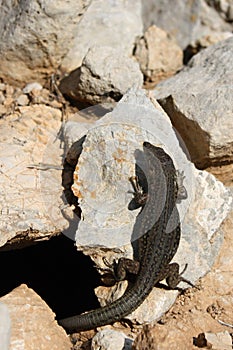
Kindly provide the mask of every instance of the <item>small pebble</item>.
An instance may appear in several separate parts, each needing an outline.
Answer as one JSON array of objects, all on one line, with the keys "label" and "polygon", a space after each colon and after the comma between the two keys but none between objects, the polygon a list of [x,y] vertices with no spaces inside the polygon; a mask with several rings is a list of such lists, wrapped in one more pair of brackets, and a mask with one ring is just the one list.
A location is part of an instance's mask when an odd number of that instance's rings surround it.
[{"label": "small pebble", "polygon": [[30,83],[25,86],[23,90],[24,93],[27,94],[31,92],[33,90],[42,90],[43,86],[42,88],[42,85],[36,82],[32,82],[34,83]]},{"label": "small pebble", "polygon": [[28,105],[29,101],[28,96],[24,94],[21,94],[17,99],[17,101],[16,99],[18,105],[23,106],[24,106]]}]

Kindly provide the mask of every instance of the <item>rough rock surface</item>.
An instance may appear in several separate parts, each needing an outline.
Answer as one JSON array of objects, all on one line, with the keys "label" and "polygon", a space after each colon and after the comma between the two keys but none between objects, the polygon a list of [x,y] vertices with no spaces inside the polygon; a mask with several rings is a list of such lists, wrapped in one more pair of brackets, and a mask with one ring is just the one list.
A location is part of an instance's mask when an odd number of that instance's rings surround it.
[{"label": "rough rock surface", "polygon": [[151,0],[147,1],[142,1],[142,10],[144,27],[146,30],[149,26],[154,24],[167,32],[172,36],[175,37],[179,45],[183,49],[190,43],[193,38],[195,31],[199,24],[200,8],[200,0],[195,0],[191,1],[187,0],[174,0],[171,7],[171,2],[168,0]]},{"label": "rough rock surface", "polygon": [[196,54],[203,49],[204,49],[223,40],[225,40],[233,36],[232,32],[218,32],[214,31],[210,33],[205,34],[204,36],[203,32],[201,37],[191,42],[186,49],[184,55],[184,63],[188,62],[191,57]]},{"label": "rough rock surface", "polygon": [[143,83],[143,76],[137,62],[123,54],[121,50],[107,46],[95,46],[89,50],[83,61],[81,68],[74,71],[66,78],[64,78],[60,85],[61,92],[75,100],[79,100],[91,103],[91,104],[107,102],[111,102],[119,100],[128,89],[133,86],[140,88]]},{"label": "rough rock surface", "polygon": [[111,329],[105,329],[101,331],[100,331],[93,337],[91,345],[92,350],[100,350],[98,349],[105,350],[131,350],[132,346],[132,343],[133,339],[128,338],[123,332],[115,331]]},{"label": "rough rock surface", "polygon": [[142,34],[141,1],[137,0],[133,2],[120,0],[107,2],[102,0],[69,0],[52,2],[47,0],[15,2],[14,0],[3,0],[1,4],[0,19],[0,33],[1,37],[0,48],[1,57],[0,68],[0,76],[10,81],[26,82],[33,80],[42,81],[61,67],[63,72],[70,71],[79,67],[88,50],[95,45],[105,45],[120,49],[122,54],[131,55],[136,37]]},{"label": "rough rock surface", "polygon": [[10,342],[11,328],[11,324],[8,306],[0,302],[0,349],[3,350],[8,350],[9,348]]},{"label": "rough rock surface", "polygon": [[[196,33],[196,37],[198,38],[204,35],[219,32],[228,32],[232,31],[232,25],[231,20],[227,18],[228,14],[231,18],[233,5],[231,0],[229,2],[222,0],[218,1],[206,0],[200,0],[200,24],[198,28]],[[224,9],[223,2],[224,1],[226,5]]]},{"label": "rough rock surface", "polygon": [[169,116],[174,126],[178,131],[182,137],[190,153],[192,161],[199,167],[203,168],[209,165],[215,165],[233,161],[233,126],[232,122],[233,108],[233,62],[232,58],[233,50],[233,36],[202,51],[191,59],[186,69],[185,68],[175,76],[159,84],[154,91],[154,97],[158,100]]},{"label": "rough rock surface", "polygon": [[48,307],[44,301],[31,289],[30,289],[25,285],[21,285],[10,293],[0,299],[3,302],[7,305],[10,313],[11,323],[12,325],[11,330],[10,347],[12,350],[16,349],[31,350],[39,349],[42,350],[70,350],[72,345],[64,330],[56,323],[54,314]]},{"label": "rough rock surface", "polygon": [[[131,90],[117,105],[115,109],[93,125],[87,134],[74,176],[73,192],[78,196],[84,219],[79,222],[78,229],[76,233],[76,245],[86,254],[90,254],[93,259],[100,267],[106,268],[101,257],[106,257],[108,261],[121,256],[132,257],[132,248],[130,244],[131,234],[137,213],[128,210],[128,204],[132,196],[128,191],[132,190],[128,180],[129,174],[134,175],[134,151],[139,148],[144,140],[148,140],[154,144],[163,145],[172,156],[179,171],[183,170],[186,177],[184,184],[188,192],[188,199],[179,205],[182,224],[182,237],[180,245],[174,260],[183,267],[188,262],[186,278],[194,282],[209,271],[217,255],[223,239],[219,226],[229,211],[232,199],[228,190],[218,181],[208,173],[195,170],[179,146],[177,139],[166,114],[153,104],[143,91]],[[128,318],[141,323],[159,319],[164,312],[170,308],[177,295],[177,291],[162,291],[158,289],[154,289],[145,302]],[[101,287],[97,290],[103,305],[104,299],[109,301],[117,298],[123,293],[124,287],[119,285],[112,290],[108,288],[105,293]],[[112,249],[115,253],[113,258]],[[192,264],[195,259],[196,264]]]},{"label": "rough rock surface", "polygon": [[86,55],[89,49],[95,46],[108,46],[112,48],[118,48],[122,55],[131,55],[133,49],[136,37],[142,35],[141,2],[140,0],[136,0],[132,2],[128,0],[127,1],[117,0],[112,1],[98,0],[92,0],[90,4],[77,27],[77,34],[74,39],[74,43],[69,52],[64,59],[62,63],[62,68],[69,71],[77,68],[81,66],[83,59]]},{"label": "rough rock surface", "polygon": [[[181,48],[184,49],[191,44],[202,39],[202,37],[213,36],[216,38],[216,34],[227,32],[232,32],[232,5],[231,1],[193,0],[194,1],[184,0],[186,1],[178,0],[173,1],[173,5],[171,8],[169,0],[151,0],[142,2],[142,8],[144,28],[147,29],[149,25],[155,24],[159,27],[163,29],[176,39]],[[176,11],[174,16],[174,7]]]},{"label": "rough rock surface", "polygon": [[156,83],[168,77],[173,75],[179,69],[183,66],[183,53],[180,47],[176,43],[175,41],[171,39],[165,31],[153,25],[147,29],[143,37],[140,38],[136,45],[135,56],[140,64],[140,68],[144,75],[146,80]]},{"label": "rough rock surface", "polygon": [[[27,236],[34,235],[34,239],[43,237],[49,234],[55,233],[61,230],[66,224],[66,220],[62,217],[60,208],[64,204],[61,198],[62,189],[61,182],[61,170],[63,150],[60,147],[60,141],[58,137],[59,130],[61,126],[61,111],[57,109],[42,105],[19,107],[19,110],[13,114],[7,116],[7,121],[3,117],[0,121],[0,136],[1,140],[0,145],[1,178],[0,210],[1,214],[0,231],[0,246],[4,245],[7,241],[15,237],[22,237],[26,242]],[[40,162],[47,164],[49,168],[40,170]]]},{"label": "rough rock surface", "polygon": [[74,36],[77,32],[77,23],[81,20],[81,16],[90,2],[90,0],[55,1],[55,3],[48,0],[42,1],[33,0],[16,2],[13,0],[4,0],[1,2],[0,21],[0,34],[1,38],[0,47],[1,58],[0,65],[0,76],[12,81],[29,81],[35,79],[38,81],[55,71],[61,63],[62,59],[72,45]]}]

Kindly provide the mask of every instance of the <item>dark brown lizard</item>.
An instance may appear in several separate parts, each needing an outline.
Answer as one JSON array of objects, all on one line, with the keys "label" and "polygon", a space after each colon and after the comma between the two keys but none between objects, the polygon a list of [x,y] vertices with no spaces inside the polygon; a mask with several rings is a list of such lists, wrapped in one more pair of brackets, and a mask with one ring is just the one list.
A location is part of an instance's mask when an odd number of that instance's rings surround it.
[{"label": "dark brown lizard", "polygon": [[146,162],[146,169],[145,173],[148,185],[148,194],[141,192],[135,184],[134,187],[135,191],[134,196],[136,202],[142,204],[142,210],[138,216],[135,224],[138,248],[137,261],[134,262],[128,259],[120,258],[115,268],[115,275],[117,280],[122,280],[127,276],[127,266],[131,273],[135,266],[137,273],[134,284],[127,289],[123,296],[110,304],[98,309],[79,315],[66,318],[59,321],[59,324],[63,326],[68,332],[75,332],[92,329],[101,326],[112,323],[121,319],[136,309],[145,299],[157,283],[165,278],[167,283],[170,288],[175,288],[180,281],[189,282],[181,276],[184,271],[179,274],[179,265],[176,263],[169,264],[177,250],[180,239],[180,229],[179,216],[176,206],[178,189],[177,180],[177,174],[172,159],[162,148],[153,146],[148,142],[143,142],[143,151]]}]

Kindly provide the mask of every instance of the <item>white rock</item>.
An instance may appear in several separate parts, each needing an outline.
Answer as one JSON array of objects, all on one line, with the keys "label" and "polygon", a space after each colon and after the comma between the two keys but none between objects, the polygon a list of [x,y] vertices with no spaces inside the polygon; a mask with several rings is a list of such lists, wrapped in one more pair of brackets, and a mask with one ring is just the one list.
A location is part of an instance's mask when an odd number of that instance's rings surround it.
[{"label": "white rock", "polygon": [[26,94],[27,93],[29,93],[33,90],[42,90],[43,88],[41,84],[37,82],[33,82],[28,84],[23,88],[23,92]]},{"label": "white rock", "polygon": [[130,350],[132,349],[132,345],[133,339],[128,338],[124,333],[112,330],[113,329],[105,329],[100,331],[93,337],[91,345],[91,349],[94,350]]},{"label": "white rock", "polygon": [[5,304],[1,303],[0,304],[0,346],[1,350],[8,350],[9,348],[10,343],[11,327],[11,322],[8,308]]},{"label": "white rock", "polygon": [[115,1],[96,0],[92,0],[77,27],[73,46],[62,62],[62,67],[66,70],[73,70],[80,66],[89,49],[95,46],[108,46],[112,48],[118,48],[122,55],[129,55],[132,53],[136,37],[142,35],[141,0],[130,1],[114,0]]},{"label": "white rock", "polygon": [[138,88],[142,87],[143,81],[143,76],[140,70],[139,65],[136,61],[130,58],[125,54],[121,50],[107,46],[95,46],[89,50],[83,61],[81,68],[72,72],[72,73],[61,82],[60,87],[62,93],[67,95],[74,99],[88,102],[92,104],[106,102],[111,102],[119,100],[126,91],[133,86]]},{"label": "white rock", "polygon": [[23,94],[21,94],[17,99],[17,101],[16,99],[18,105],[23,106],[24,106],[28,105],[29,101],[29,99],[27,95]]}]

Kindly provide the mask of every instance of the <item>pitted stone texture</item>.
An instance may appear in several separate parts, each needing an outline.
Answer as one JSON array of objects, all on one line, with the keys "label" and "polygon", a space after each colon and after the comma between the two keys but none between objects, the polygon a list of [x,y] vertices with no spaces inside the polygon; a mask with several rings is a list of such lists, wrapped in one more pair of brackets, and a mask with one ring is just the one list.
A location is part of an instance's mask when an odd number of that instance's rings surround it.
[{"label": "pitted stone texture", "polygon": [[125,1],[119,0],[110,1],[100,0],[92,0],[77,27],[77,34],[74,40],[74,44],[62,62],[62,68],[71,71],[81,66],[83,59],[86,55],[89,49],[95,46],[108,46],[112,48],[117,48],[122,55],[131,55],[135,44],[136,37],[142,35],[141,0],[130,1],[130,0]]},{"label": "pitted stone texture", "polygon": [[89,50],[83,61],[81,68],[74,71],[60,83],[61,92],[76,100],[88,102],[92,104],[98,103],[118,101],[127,90],[133,86],[137,88],[142,87],[143,81],[143,76],[140,70],[139,65],[136,61],[124,54],[118,49],[107,46],[95,46]]},{"label": "pitted stone texture", "polygon": [[11,320],[11,328],[10,349],[14,349],[33,350],[37,349],[44,350],[69,350],[73,347],[63,328],[59,326],[55,320],[55,314],[49,309],[47,305],[33,290],[23,284],[0,299],[3,302],[8,306]]},{"label": "pitted stone texture", "polygon": [[67,0],[63,1],[59,0],[55,2],[48,0],[39,1],[35,0],[25,1],[4,0],[1,2],[0,21],[0,35],[1,39],[0,46],[1,59],[0,64],[0,76],[10,81],[14,81],[26,82],[34,80],[41,81],[46,75],[51,74],[57,69],[66,53],[73,44],[73,40],[77,33],[77,27],[87,6],[90,4],[90,0]]},{"label": "pitted stone texture", "polygon": [[165,31],[153,25],[154,26],[149,27],[142,38],[140,38],[136,45],[135,56],[140,64],[141,69],[144,74],[146,80],[154,83],[158,83],[160,81],[173,75],[179,69],[183,66],[183,53],[180,47],[176,44],[175,40],[172,40]]},{"label": "pitted stone texture", "polygon": [[[61,181],[62,161],[63,150],[60,146],[60,141],[58,137],[59,130],[61,126],[61,114],[60,110],[45,106],[37,105],[33,106],[21,107],[18,113],[10,115],[5,119],[0,119],[0,150],[1,176],[0,211],[1,215],[0,226],[0,246],[4,245],[7,241],[21,235],[34,235],[34,239],[58,232],[67,224],[61,213],[61,208],[64,204],[61,197],[62,191]],[[40,170],[40,163],[47,164],[46,170]]]}]

